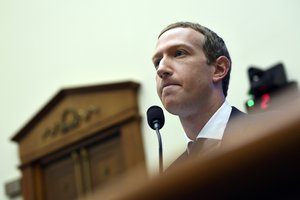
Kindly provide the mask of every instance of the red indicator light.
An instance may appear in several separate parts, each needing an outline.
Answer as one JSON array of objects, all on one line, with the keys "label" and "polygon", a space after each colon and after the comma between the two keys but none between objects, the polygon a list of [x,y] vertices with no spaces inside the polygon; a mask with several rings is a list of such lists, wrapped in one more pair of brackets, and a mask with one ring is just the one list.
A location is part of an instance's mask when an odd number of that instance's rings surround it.
[{"label": "red indicator light", "polygon": [[261,100],[261,104],[260,105],[262,109],[267,109],[268,107],[268,105],[270,101],[270,95],[268,94],[264,94],[263,96],[262,94]]}]

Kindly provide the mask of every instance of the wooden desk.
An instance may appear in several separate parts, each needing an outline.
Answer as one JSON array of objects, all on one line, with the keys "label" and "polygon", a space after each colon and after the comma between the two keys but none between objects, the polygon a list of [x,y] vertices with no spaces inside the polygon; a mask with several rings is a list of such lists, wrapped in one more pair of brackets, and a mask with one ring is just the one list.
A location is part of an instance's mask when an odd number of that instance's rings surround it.
[{"label": "wooden desk", "polygon": [[[263,115],[257,118],[251,129],[245,130],[236,130],[229,141],[221,148],[201,158],[193,160],[179,167],[175,170],[149,180],[139,181],[133,177],[130,182],[134,185],[130,188],[126,187],[123,191],[119,184],[113,191],[114,193],[99,193],[89,198],[90,200],[103,198],[112,199],[148,200],[167,199],[300,199],[300,102],[286,107],[284,113],[279,114]],[[237,119],[236,124],[247,123],[249,122]],[[238,134],[239,131],[243,131],[247,134]]]}]

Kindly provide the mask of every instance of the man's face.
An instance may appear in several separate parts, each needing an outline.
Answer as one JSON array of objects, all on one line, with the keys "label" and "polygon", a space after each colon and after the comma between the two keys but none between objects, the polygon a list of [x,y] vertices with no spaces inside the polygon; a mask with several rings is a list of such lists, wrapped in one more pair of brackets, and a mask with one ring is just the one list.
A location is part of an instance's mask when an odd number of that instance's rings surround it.
[{"label": "man's face", "polygon": [[179,27],[167,31],[161,35],[158,40],[153,58],[153,62],[157,71],[156,78],[158,96],[161,100],[164,106],[170,113],[183,116],[195,111],[202,106],[206,106],[213,87],[213,79],[214,67],[207,64],[207,60],[202,48],[204,37],[202,34],[190,28],[183,28]]}]

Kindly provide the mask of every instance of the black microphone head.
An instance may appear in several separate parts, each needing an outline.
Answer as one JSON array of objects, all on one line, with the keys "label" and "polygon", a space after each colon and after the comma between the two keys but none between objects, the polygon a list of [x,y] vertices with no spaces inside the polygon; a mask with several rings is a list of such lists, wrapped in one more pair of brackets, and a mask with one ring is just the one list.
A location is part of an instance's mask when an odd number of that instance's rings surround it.
[{"label": "black microphone head", "polygon": [[147,120],[150,127],[155,130],[156,128],[155,124],[157,124],[159,125],[158,129],[162,128],[164,125],[165,121],[163,111],[161,107],[153,105],[155,106],[151,106],[147,111]]}]

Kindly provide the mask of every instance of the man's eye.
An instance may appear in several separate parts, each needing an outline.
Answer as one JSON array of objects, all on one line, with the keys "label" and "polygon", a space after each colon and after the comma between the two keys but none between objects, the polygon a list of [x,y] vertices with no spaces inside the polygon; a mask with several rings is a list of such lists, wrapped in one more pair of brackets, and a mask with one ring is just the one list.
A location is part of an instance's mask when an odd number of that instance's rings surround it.
[{"label": "man's eye", "polygon": [[156,59],[156,61],[155,59],[153,63],[156,69],[158,68],[160,61],[160,59]]},{"label": "man's eye", "polygon": [[181,56],[187,54],[182,50],[177,50],[175,53],[175,57]]}]

